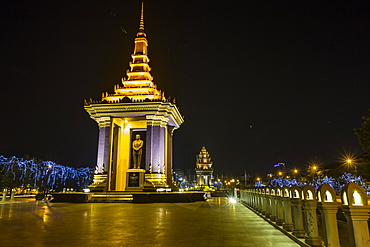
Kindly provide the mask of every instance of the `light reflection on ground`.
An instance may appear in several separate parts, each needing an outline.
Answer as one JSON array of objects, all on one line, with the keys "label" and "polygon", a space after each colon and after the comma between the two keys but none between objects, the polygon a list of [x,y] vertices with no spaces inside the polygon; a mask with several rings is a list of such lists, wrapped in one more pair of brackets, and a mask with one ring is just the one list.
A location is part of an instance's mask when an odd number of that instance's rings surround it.
[{"label": "light reflection on ground", "polygon": [[227,198],[215,197],[205,202],[183,203],[161,203],[143,204],[121,203],[54,203],[34,202],[11,204],[0,204],[0,240],[1,246],[147,246],[266,246],[298,246],[298,245],[240,204],[230,204]]}]

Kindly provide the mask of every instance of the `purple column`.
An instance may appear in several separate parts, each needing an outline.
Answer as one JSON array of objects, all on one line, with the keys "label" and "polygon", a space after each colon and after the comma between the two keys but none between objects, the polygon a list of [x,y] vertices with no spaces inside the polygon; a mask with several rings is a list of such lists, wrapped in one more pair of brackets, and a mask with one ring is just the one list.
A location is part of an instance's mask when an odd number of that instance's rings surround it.
[{"label": "purple column", "polygon": [[104,171],[107,171],[109,160],[109,142],[110,132],[110,128],[109,126],[107,127],[100,127],[99,129],[98,146],[97,165],[99,174],[100,173],[102,172],[102,168],[104,165]]},{"label": "purple column", "polygon": [[152,172],[155,173],[163,172],[164,162],[165,140],[165,128],[160,126],[147,126],[146,145],[146,170],[149,170],[149,166],[151,163],[152,168]]}]

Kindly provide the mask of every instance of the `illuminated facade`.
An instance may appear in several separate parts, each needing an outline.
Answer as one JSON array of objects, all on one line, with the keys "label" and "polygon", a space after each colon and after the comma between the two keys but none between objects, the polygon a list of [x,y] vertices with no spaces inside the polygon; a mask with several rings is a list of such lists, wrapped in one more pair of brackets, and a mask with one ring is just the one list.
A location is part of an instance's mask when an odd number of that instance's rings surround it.
[{"label": "illuminated facade", "polygon": [[197,178],[197,186],[204,187],[210,187],[212,183],[213,170],[212,166],[211,157],[207,150],[206,150],[205,146],[203,146],[200,152],[197,156],[196,166],[195,170]]},{"label": "illuminated facade", "polygon": [[[172,134],[183,122],[183,118],[174,102],[170,102],[156,86],[153,81],[153,77],[150,73],[151,69],[149,65],[148,50],[148,43],[144,29],[143,7],[142,5],[139,30],[134,41],[134,52],[131,56],[132,60],[129,64],[130,68],[127,72],[120,85],[114,86],[114,94],[103,93],[101,101],[85,101],[85,109],[98,124],[99,128],[97,167],[96,173],[101,174],[106,172],[105,190],[110,191],[142,190],[146,187],[151,188],[172,186]],[[143,142],[141,164],[133,169],[132,144],[138,134]],[[136,175],[144,181],[137,186],[131,186]]]}]

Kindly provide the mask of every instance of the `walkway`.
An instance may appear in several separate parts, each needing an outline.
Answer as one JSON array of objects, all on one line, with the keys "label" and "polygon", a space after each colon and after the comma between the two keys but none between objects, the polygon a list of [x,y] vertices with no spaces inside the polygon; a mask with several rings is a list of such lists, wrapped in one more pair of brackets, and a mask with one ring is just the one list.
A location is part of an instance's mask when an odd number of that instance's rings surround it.
[{"label": "walkway", "polygon": [[206,246],[223,246],[227,247],[240,246],[277,246],[286,247],[300,246],[276,229],[247,208],[240,204],[230,204],[226,198],[212,198],[205,202],[185,203],[163,203],[143,204],[121,203],[88,203],[82,204],[33,202],[9,204],[0,204],[0,246],[24,247],[35,246],[77,246],[81,247],[90,246],[144,246],[151,247],[160,246],[166,247],[195,246],[199,247]]}]

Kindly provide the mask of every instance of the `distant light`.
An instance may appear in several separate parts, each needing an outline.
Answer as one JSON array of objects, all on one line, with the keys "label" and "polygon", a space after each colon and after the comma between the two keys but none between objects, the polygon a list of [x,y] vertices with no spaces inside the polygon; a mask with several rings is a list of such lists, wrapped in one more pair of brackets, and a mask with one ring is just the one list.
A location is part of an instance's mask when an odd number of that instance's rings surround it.
[{"label": "distant light", "polygon": [[171,188],[159,188],[155,191],[160,192],[171,192]]},{"label": "distant light", "polygon": [[85,188],[84,190],[83,188],[83,192],[87,193],[91,191],[90,190],[89,188]]},{"label": "distant light", "polygon": [[238,201],[234,198],[230,198],[229,201],[231,204],[236,204],[237,202]]},{"label": "distant light", "polygon": [[284,166],[285,168],[285,163],[278,163],[273,166],[275,167],[279,167]]}]

